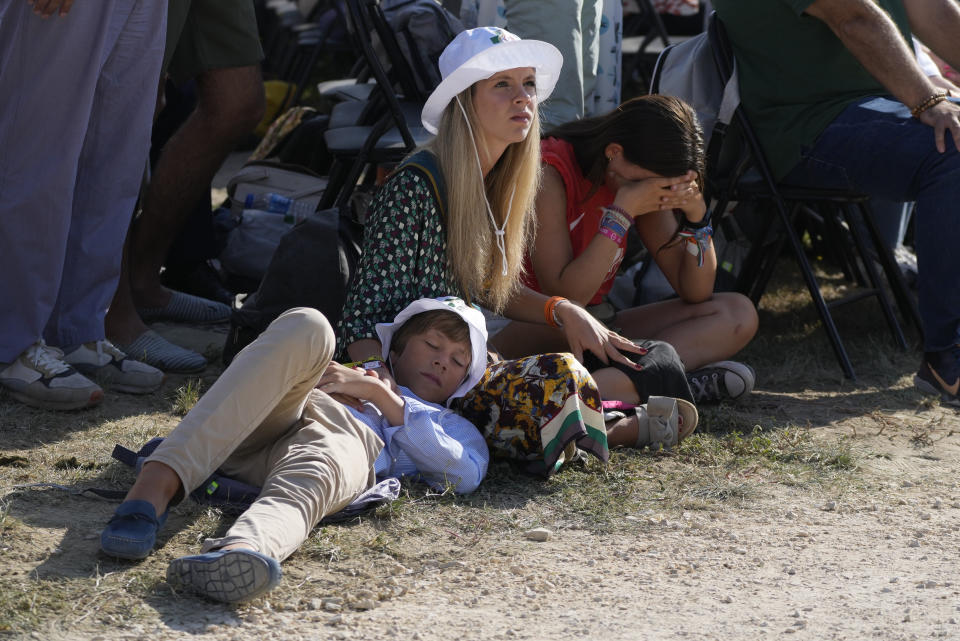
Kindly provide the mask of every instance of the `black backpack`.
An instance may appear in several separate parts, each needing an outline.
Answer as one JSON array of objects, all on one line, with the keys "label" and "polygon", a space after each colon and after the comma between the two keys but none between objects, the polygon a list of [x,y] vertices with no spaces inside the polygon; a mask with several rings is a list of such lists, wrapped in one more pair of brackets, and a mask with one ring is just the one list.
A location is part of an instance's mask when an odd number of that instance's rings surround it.
[{"label": "black backpack", "polygon": [[350,279],[356,268],[361,251],[362,225],[351,216],[349,207],[320,211],[296,224],[280,241],[256,292],[247,297],[242,307],[232,310],[230,328],[225,342],[222,357],[224,365],[228,365],[240,350],[259,336],[273,320],[292,307],[311,307],[319,310],[335,327],[341,315]]}]

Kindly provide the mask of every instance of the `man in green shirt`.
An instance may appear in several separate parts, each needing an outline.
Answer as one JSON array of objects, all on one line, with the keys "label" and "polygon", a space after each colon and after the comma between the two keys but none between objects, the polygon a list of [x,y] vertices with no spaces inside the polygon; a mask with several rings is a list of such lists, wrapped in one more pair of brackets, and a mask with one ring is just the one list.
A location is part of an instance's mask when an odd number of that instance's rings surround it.
[{"label": "man in green shirt", "polygon": [[960,108],[946,92],[935,87],[917,65],[909,40],[911,32],[951,65],[960,69],[960,6],[953,0],[713,0],[731,40],[739,69],[742,101],[778,180],[785,183],[858,190],[889,201],[917,201],[916,244],[919,261],[919,308],[924,327],[924,357],[914,382],[921,391],[940,395],[943,402],[960,407],[960,212]]}]

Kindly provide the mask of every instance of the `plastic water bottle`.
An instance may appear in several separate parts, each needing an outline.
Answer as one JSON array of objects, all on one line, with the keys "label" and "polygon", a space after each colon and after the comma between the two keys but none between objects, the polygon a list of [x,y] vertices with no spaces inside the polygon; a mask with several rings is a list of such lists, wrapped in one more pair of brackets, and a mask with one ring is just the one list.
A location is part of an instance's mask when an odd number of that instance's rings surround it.
[{"label": "plastic water bottle", "polygon": [[292,218],[292,222],[298,223],[313,214],[316,209],[316,205],[306,201],[293,201],[288,214],[288,218]]},{"label": "plastic water bottle", "polygon": [[289,198],[275,193],[267,193],[257,194],[251,193],[246,196],[244,204],[244,209],[252,209],[285,215],[287,214],[293,201]]},{"label": "plastic water bottle", "polygon": [[285,196],[273,193],[255,194],[251,193],[246,196],[243,209],[253,209],[282,215],[285,222],[292,225],[304,219],[314,211],[314,207],[309,202],[293,200]]}]

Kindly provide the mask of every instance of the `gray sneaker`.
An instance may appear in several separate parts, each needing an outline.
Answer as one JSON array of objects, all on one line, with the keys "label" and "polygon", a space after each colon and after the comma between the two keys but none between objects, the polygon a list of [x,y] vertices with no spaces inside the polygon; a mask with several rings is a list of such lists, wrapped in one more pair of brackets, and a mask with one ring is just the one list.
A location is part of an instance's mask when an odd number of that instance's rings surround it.
[{"label": "gray sneaker", "polygon": [[0,366],[0,384],[7,388],[15,399],[28,405],[42,409],[69,410],[84,408],[96,405],[103,399],[103,390],[63,360],[63,352],[59,349],[47,346],[43,340],[39,340],[28,348],[10,364]]},{"label": "gray sneaker", "polygon": [[753,390],[755,383],[755,372],[751,367],[745,364],[733,361],[719,361],[705,366],[686,375],[696,403],[701,404],[718,403],[725,400],[737,401],[749,394]]},{"label": "gray sneaker", "polygon": [[93,342],[83,343],[64,357],[64,361],[85,375],[116,391],[138,394],[149,393],[158,390],[164,379],[164,373],[151,365],[132,359],[106,339]]}]

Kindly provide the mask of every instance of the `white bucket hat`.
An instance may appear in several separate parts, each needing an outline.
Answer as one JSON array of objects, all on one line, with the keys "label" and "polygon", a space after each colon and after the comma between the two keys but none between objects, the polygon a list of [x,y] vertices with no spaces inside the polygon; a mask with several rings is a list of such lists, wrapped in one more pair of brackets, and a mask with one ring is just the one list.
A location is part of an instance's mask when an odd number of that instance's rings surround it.
[{"label": "white bucket hat", "polygon": [[557,48],[546,42],[535,40],[524,40],[504,29],[491,27],[481,27],[460,32],[445,48],[439,59],[439,69],[443,79],[428,98],[422,111],[422,123],[428,131],[435,134],[443,111],[455,96],[478,81],[485,79],[500,71],[524,67],[535,67],[538,102],[546,100],[554,89],[563,63],[562,55]]},{"label": "white bucket hat", "polygon": [[458,297],[448,296],[437,298],[422,298],[415,301],[399,312],[392,323],[378,323],[375,328],[382,345],[382,359],[388,360],[392,337],[395,331],[414,315],[431,310],[444,310],[456,312],[468,325],[471,343],[471,362],[466,378],[447,401],[448,407],[453,399],[463,396],[479,382],[487,367],[487,332],[484,316],[480,310],[468,305]]}]

